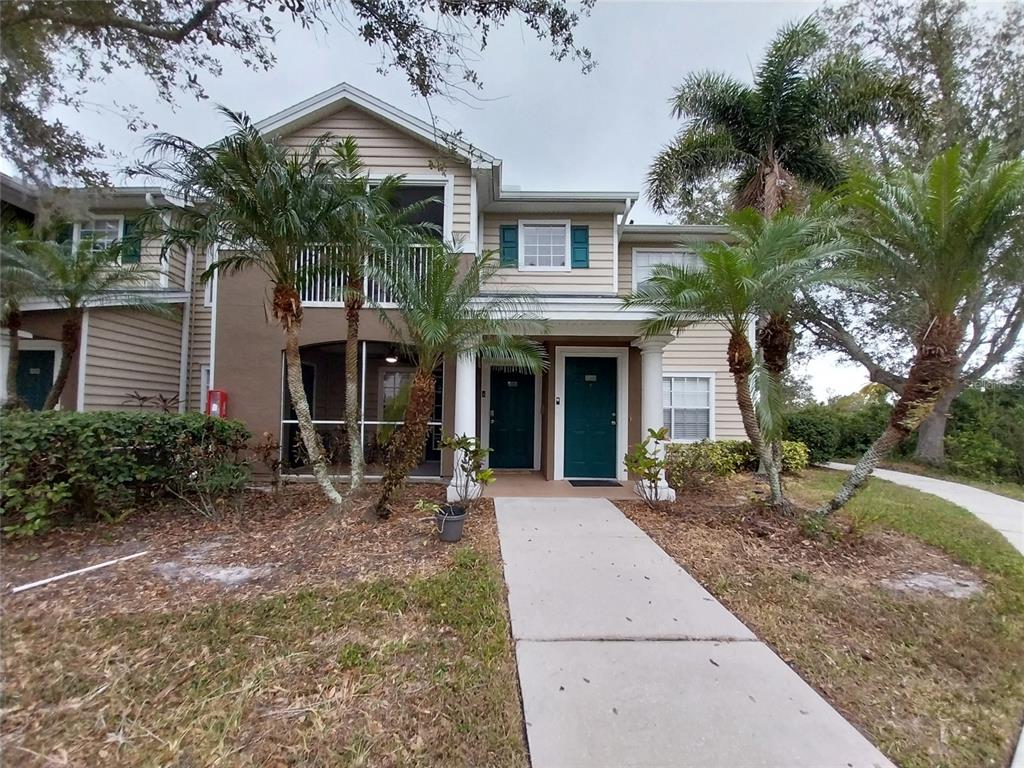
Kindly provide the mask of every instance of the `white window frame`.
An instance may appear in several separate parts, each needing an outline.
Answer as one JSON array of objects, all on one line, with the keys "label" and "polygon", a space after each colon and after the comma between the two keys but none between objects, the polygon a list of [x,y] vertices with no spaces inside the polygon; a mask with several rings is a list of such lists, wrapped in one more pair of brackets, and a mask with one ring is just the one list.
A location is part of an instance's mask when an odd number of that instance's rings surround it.
[{"label": "white window frame", "polygon": [[114,243],[123,239],[125,216],[122,214],[107,215],[93,216],[87,220],[75,222],[73,229],[73,248],[77,251],[82,241],[82,229],[84,224],[94,227],[97,220],[116,220],[118,223],[118,233]]},{"label": "white window frame", "polygon": [[378,387],[377,391],[378,421],[384,421],[385,402],[383,381],[386,374],[391,373],[405,373],[410,375],[410,381],[416,370],[414,366],[409,366],[386,364],[378,369],[377,383]]},{"label": "white window frame", "polygon": [[[204,307],[212,307],[214,302],[214,276],[202,283],[204,291]],[[210,268],[217,258],[217,248],[216,244],[211,244],[206,248],[205,255],[205,266],[203,273]]]},{"label": "white window frame", "polygon": [[[670,370],[665,370],[662,377],[663,381],[667,379],[682,378],[704,378],[708,380],[708,393],[709,402],[708,406],[709,418],[708,436],[702,439],[716,440],[716,431],[715,427],[716,419],[715,406],[716,396],[716,380],[714,372],[704,371]],[[699,440],[671,440],[671,429],[669,424],[663,424],[669,431],[670,442],[681,443],[690,443],[699,442]],[[662,413],[666,409],[663,398]]]},{"label": "white window frame", "polygon": [[631,262],[631,292],[636,293],[638,289],[639,283],[637,278],[638,274],[637,259],[638,254],[689,255],[697,255],[694,250],[685,248],[669,248],[635,247],[632,249]]},{"label": "white window frame", "polygon": [[[570,272],[572,268],[571,237],[571,219],[534,219],[526,220],[520,219],[518,223],[517,241],[518,259],[518,272]],[[528,266],[524,264],[525,259],[524,250],[525,242],[524,229],[529,226],[563,226],[565,235],[565,266]]]},{"label": "white window frame", "polygon": [[211,388],[211,366],[205,364],[200,366],[200,398],[199,411],[205,415],[208,393]]}]

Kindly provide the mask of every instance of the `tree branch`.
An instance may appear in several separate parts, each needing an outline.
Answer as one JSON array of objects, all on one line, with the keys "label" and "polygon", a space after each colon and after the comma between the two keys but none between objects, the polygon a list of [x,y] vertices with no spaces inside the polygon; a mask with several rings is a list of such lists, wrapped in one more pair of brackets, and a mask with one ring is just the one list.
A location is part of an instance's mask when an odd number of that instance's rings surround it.
[{"label": "tree branch", "polygon": [[989,345],[989,351],[981,365],[965,373],[962,377],[963,381],[970,382],[977,381],[989,373],[993,367],[1003,361],[1012,350],[1024,328],[1024,292],[1021,292],[1002,327],[994,333]]},{"label": "tree branch", "polygon": [[112,28],[131,30],[147,37],[178,43],[182,41],[216,14],[219,8],[231,0],[206,0],[189,19],[178,25],[169,27],[145,23],[128,17],[116,15],[108,16],[60,12],[50,6],[40,4],[31,6],[25,13],[11,17],[6,20],[8,24],[16,24],[28,21],[43,20],[59,25],[83,29]]}]

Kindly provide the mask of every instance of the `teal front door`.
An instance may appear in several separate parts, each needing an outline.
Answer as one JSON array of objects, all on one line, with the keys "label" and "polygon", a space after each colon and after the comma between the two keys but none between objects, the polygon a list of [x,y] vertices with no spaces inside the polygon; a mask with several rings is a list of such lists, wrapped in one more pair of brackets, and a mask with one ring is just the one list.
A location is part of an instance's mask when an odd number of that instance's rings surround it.
[{"label": "teal front door", "polygon": [[27,405],[31,410],[41,410],[54,381],[55,352],[50,350],[20,350],[16,381],[17,394]]},{"label": "teal front door", "polygon": [[489,439],[491,450],[488,464],[493,468],[531,469],[534,465],[535,415],[535,377],[531,374],[492,368],[490,375],[490,390]]},{"label": "teal front door", "polygon": [[569,478],[616,478],[617,408],[617,359],[604,357],[566,357],[565,362],[564,417],[564,477]]}]

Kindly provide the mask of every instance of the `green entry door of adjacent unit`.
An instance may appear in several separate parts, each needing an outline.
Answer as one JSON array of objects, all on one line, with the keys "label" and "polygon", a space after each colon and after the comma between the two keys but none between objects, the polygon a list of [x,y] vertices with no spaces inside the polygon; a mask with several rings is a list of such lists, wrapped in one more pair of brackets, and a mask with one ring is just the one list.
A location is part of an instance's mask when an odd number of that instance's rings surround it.
[{"label": "green entry door of adjacent unit", "polygon": [[493,468],[531,469],[534,465],[535,417],[535,377],[531,374],[492,368],[490,376],[490,413],[489,440],[492,451],[489,456],[489,465]]},{"label": "green entry door of adjacent unit", "polygon": [[565,364],[564,428],[564,477],[569,478],[616,478],[617,396],[617,359],[605,357],[566,357]]},{"label": "green entry door of adjacent unit", "polygon": [[50,350],[20,350],[16,380],[17,394],[27,405],[31,410],[40,410],[45,402],[46,397],[50,390],[54,380],[55,352]]}]

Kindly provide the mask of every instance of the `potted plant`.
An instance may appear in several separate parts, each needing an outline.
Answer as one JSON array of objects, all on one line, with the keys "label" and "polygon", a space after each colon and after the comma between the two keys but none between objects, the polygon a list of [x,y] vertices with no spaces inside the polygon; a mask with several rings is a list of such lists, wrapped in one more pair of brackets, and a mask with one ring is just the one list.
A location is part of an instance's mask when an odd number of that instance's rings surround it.
[{"label": "potted plant", "polygon": [[455,453],[455,472],[451,487],[454,491],[455,501],[442,505],[422,500],[416,505],[419,511],[428,511],[434,514],[439,536],[442,541],[453,542],[461,540],[465,520],[468,512],[480,496],[482,487],[494,481],[494,471],[484,466],[489,450],[482,448],[476,438],[463,435],[445,437],[441,442],[442,447],[452,449]]}]

